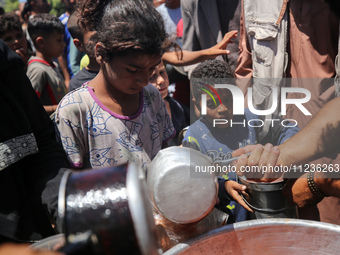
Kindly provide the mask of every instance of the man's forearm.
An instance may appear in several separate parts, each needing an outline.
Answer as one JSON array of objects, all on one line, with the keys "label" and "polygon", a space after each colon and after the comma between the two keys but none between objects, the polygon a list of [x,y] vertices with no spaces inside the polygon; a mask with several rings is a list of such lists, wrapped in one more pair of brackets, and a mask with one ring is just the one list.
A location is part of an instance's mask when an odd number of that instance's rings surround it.
[{"label": "man's forearm", "polygon": [[339,137],[340,133],[340,116],[339,112],[340,106],[340,98],[336,98],[325,105],[308,124],[307,126],[280,146],[279,145],[283,161],[286,165],[295,164],[302,164],[336,152],[340,152],[340,141]]}]

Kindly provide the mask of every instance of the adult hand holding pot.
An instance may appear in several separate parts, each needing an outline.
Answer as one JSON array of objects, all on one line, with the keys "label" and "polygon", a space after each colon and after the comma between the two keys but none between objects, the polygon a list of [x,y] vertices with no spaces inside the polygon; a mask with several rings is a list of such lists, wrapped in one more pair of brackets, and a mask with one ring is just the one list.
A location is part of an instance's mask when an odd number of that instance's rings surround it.
[{"label": "adult hand holding pot", "polygon": [[[282,179],[284,171],[280,171],[280,162],[284,162],[281,157],[279,148],[275,147],[271,144],[267,144],[264,146],[259,144],[257,145],[247,146],[237,150],[233,153],[233,157],[239,156],[236,166],[237,172],[240,177],[241,183],[247,186],[247,190],[249,193],[250,199],[245,201],[255,212],[255,218],[259,219],[264,218],[296,218],[296,212],[295,207],[291,205],[284,196],[283,191],[286,185],[286,180]],[[242,154],[251,152],[249,158],[245,155],[239,155]]]},{"label": "adult hand holding pot", "polygon": [[[259,182],[270,182],[282,177],[283,177],[283,172],[279,171],[273,171],[273,167],[281,165],[285,165],[284,155],[280,153],[279,146],[274,146],[269,143],[264,146],[260,144],[254,145],[249,145],[236,150],[232,154],[233,157],[239,157],[235,165],[236,167],[237,173],[240,177],[244,175],[247,179],[252,180]],[[251,152],[250,156],[244,155]]]},{"label": "adult hand holding pot", "polygon": [[[259,182],[269,182],[276,178],[279,178],[283,176],[283,172],[251,172],[247,173],[240,171],[248,166],[258,166],[259,170],[261,165],[286,166],[293,166],[300,165],[318,158],[320,153],[301,143],[300,139],[301,135],[297,134],[281,145],[273,147],[270,143],[265,146],[259,145],[249,145],[234,151],[232,156],[240,156],[236,165],[237,172],[239,176],[245,176],[249,179]],[[314,205],[320,202],[324,196],[335,196],[340,197],[336,191],[340,189],[336,189],[336,179],[330,177],[331,173],[312,172],[302,174],[299,178],[288,178],[293,177],[293,173],[287,172],[285,175],[286,184],[283,189],[283,194],[290,203],[295,204],[299,207],[310,206]],[[248,157],[242,154],[252,152],[251,156]],[[316,153],[313,155],[313,150]],[[334,187],[333,191],[330,189]]]}]

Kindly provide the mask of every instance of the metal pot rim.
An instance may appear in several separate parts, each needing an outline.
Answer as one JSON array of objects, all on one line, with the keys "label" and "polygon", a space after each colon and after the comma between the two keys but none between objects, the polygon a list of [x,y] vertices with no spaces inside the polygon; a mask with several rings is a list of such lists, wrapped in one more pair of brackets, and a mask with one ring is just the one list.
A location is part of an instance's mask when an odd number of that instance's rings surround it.
[{"label": "metal pot rim", "polygon": [[318,233],[318,231],[325,230],[335,234],[333,236],[339,236],[340,232],[340,226],[333,224],[308,220],[294,219],[272,218],[270,219],[262,219],[250,220],[227,225],[217,228],[206,233],[189,240],[184,243],[180,243],[163,253],[163,255],[173,255],[180,254],[191,247],[200,243],[209,238],[215,237],[222,234],[232,232],[240,232],[244,230],[267,227],[275,226],[284,226],[303,227],[313,229],[315,229],[314,233]]}]

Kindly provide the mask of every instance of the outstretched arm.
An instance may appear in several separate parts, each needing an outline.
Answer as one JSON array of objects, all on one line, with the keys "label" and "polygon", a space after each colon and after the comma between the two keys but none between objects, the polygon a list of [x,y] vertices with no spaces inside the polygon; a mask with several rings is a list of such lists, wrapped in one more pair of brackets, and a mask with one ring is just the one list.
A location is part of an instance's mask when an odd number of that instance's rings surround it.
[{"label": "outstretched arm", "polygon": [[282,164],[288,165],[293,164],[297,165],[306,163],[311,161],[340,151],[340,142],[339,138],[340,132],[340,117],[339,113],[340,105],[340,98],[335,98],[326,104],[307,125],[307,126],[280,146],[279,145],[280,153],[280,160]]},{"label": "outstretched arm", "polygon": [[[263,146],[259,145],[255,146],[249,146],[236,150],[233,154],[234,157],[251,151],[253,152],[248,159],[245,155],[241,156],[237,164],[238,167],[249,165],[265,165],[269,163],[273,165],[298,165],[303,164],[330,154],[336,152],[340,152],[340,142],[339,138],[340,130],[340,116],[338,112],[340,108],[340,98],[335,98],[324,106],[314,117],[308,124],[308,125],[281,145],[273,147],[269,145]],[[271,177],[271,173],[267,173],[264,177],[267,178]]]},{"label": "outstretched arm", "polygon": [[[242,155],[237,162],[237,169],[241,170],[241,167],[253,165],[264,165],[268,164],[275,165],[298,165],[306,163],[324,156],[329,155],[335,152],[339,152],[340,144],[339,136],[340,132],[340,115],[337,113],[340,106],[340,98],[336,98],[326,104],[315,116],[306,127],[281,145],[274,147],[270,145],[263,146],[259,145],[253,146],[247,146],[234,152],[232,156],[236,156],[252,151],[252,153],[249,157]],[[317,203],[322,199],[322,196],[317,196],[317,194],[312,192],[308,185],[306,173],[301,177],[294,180],[289,180],[284,191],[287,198],[292,202],[296,204],[300,207]],[[329,196],[340,197],[340,178],[335,178],[334,174],[330,171],[326,172],[321,172],[315,171],[313,179],[316,187],[324,195]],[[259,181],[266,181],[270,178],[275,177],[275,173],[271,173],[267,172]],[[332,165],[334,171],[339,171],[339,167]]]},{"label": "outstretched arm", "polygon": [[232,38],[237,37],[238,31],[234,30],[227,33],[224,37],[222,41],[214,46],[208,49],[196,51],[188,51],[182,50],[183,56],[184,57],[180,58],[180,53],[173,51],[164,53],[162,60],[166,63],[176,66],[180,66],[191,65],[208,59],[215,58],[220,55],[226,55],[230,53],[230,51],[226,49],[227,45],[232,42]]}]

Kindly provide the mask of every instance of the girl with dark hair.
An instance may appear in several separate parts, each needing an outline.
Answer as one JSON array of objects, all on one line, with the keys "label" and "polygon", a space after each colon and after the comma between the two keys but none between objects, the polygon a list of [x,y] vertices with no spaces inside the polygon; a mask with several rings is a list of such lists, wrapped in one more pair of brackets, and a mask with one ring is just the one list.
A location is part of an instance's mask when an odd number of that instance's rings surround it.
[{"label": "girl with dark hair", "polygon": [[56,125],[60,133],[60,137],[70,161],[74,168],[92,168],[110,166],[134,161],[144,169],[161,148],[175,133],[172,123],[161,96],[157,89],[149,83],[149,79],[156,67],[160,63],[163,53],[171,48],[177,48],[168,38],[160,15],[148,1],[142,0],[117,0],[113,1],[101,0],[84,0],[80,5],[81,16],[79,23],[81,27],[87,30],[97,31],[96,35],[91,37],[90,42],[95,52],[96,59],[100,66],[100,71],[94,79],[66,96],[60,103],[56,113]]}]

